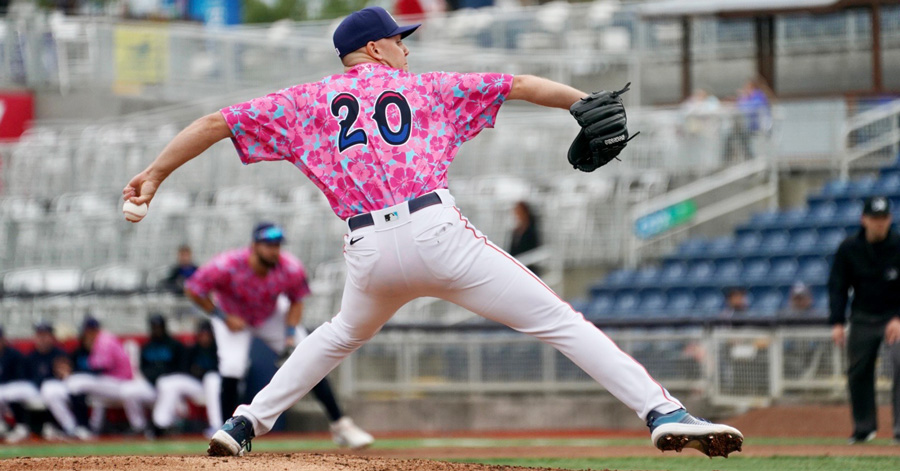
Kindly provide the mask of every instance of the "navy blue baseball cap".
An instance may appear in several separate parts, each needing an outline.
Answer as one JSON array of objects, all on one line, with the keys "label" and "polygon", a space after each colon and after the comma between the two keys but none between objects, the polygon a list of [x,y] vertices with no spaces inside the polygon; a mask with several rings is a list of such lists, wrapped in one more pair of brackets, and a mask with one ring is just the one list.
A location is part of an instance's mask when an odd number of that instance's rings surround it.
[{"label": "navy blue baseball cap", "polygon": [[253,232],[253,242],[276,243],[281,244],[284,240],[284,232],[282,228],[276,224],[268,222],[258,223]]},{"label": "navy blue baseball cap", "polygon": [[864,204],[863,213],[864,215],[875,216],[886,216],[891,214],[891,203],[889,199],[883,196],[875,196],[865,200]]},{"label": "navy blue baseball cap", "polygon": [[421,24],[399,26],[390,14],[381,7],[368,7],[352,13],[341,22],[335,31],[333,37],[333,43],[338,56],[342,58],[351,52],[355,51],[366,45],[370,41],[377,41],[381,39],[399,35],[404,38],[413,33]]},{"label": "navy blue baseball cap", "polygon": [[93,329],[100,329],[100,323],[97,319],[90,315],[88,315],[83,320],[81,329],[83,333],[83,331]]},{"label": "navy blue baseball cap", "polygon": [[33,326],[35,333],[46,333],[53,334],[54,330],[53,326],[50,322],[44,321],[40,321],[36,323]]}]

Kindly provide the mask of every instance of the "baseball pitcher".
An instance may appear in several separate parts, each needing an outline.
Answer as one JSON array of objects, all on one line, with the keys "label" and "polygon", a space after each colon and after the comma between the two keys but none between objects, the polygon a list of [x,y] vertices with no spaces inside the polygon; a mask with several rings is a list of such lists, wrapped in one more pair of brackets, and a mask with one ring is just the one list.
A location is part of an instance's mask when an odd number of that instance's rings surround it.
[{"label": "baseball pitcher", "polygon": [[241,455],[254,437],[268,432],[278,415],[306,394],[325,375],[377,333],[400,307],[421,295],[441,298],[553,345],[647,422],[653,444],[664,451],[693,447],[710,456],[725,456],[741,448],[742,436],[737,429],[695,418],[639,364],[517,261],[487,239],[463,216],[448,188],[447,171],[460,146],[494,123],[499,107],[507,100],[524,100],[541,106],[570,110],[583,128],[568,154],[571,164],[582,171],[592,171],[616,157],[629,139],[620,94],[607,92],[590,95],[558,82],[527,75],[434,72],[418,74],[408,72],[408,49],[402,40],[420,25],[401,26],[383,8],[369,7],[348,15],[334,31],[333,42],[344,72],[226,108],[196,121],[180,133],[146,169],[134,177],[123,190],[124,200],[137,205],[150,202],[162,181],[175,169],[221,139],[231,138],[243,163],[284,160],[292,163],[324,193],[337,215],[348,223],[344,247],[347,275],[340,313],[301,342],[267,387],[247,405],[242,405],[210,441],[210,455]]}]

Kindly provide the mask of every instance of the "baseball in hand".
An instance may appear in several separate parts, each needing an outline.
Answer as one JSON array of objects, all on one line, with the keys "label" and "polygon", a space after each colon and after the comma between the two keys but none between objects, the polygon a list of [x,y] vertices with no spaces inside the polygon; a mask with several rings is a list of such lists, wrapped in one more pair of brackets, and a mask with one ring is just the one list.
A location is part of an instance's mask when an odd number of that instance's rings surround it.
[{"label": "baseball in hand", "polygon": [[148,211],[148,205],[145,203],[138,205],[126,200],[123,206],[122,210],[127,220],[133,222],[137,222],[143,219]]}]

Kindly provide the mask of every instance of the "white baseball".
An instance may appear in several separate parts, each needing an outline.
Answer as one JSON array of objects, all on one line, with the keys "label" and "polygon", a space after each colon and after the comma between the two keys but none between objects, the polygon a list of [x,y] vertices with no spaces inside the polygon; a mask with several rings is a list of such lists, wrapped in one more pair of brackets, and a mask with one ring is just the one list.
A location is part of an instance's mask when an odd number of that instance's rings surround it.
[{"label": "white baseball", "polygon": [[122,210],[127,220],[133,222],[138,222],[144,218],[148,211],[148,205],[145,203],[138,205],[126,200],[124,203]]}]

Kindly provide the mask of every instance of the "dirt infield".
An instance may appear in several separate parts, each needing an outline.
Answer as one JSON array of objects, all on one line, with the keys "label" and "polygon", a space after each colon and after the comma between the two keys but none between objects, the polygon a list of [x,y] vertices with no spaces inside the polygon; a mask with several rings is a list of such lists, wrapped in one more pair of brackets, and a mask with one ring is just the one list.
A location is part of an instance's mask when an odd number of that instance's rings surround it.
[{"label": "dirt infield", "polygon": [[[515,446],[495,447],[473,446],[405,448],[379,448],[357,452],[327,450],[317,453],[253,453],[241,458],[212,458],[204,456],[123,456],[48,458],[17,458],[0,461],[0,470],[33,471],[113,471],[149,470],[256,471],[263,470],[282,471],[523,471],[536,469],[515,467],[441,462],[430,460],[496,458],[583,458],[654,457],[663,455],[650,445],[648,437],[646,445],[571,446]],[[885,444],[860,446],[842,445],[753,444],[752,438],[806,437],[841,438],[848,436],[850,424],[848,408],[839,406],[807,406],[801,407],[778,407],[755,410],[726,421],[741,429],[750,440],[750,444],[745,444],[742,456],[764,457],[785,456],[900,456],[900,445]],[[586,437],[605,438],[631,438],[646,437],[646,433],[640,431],[614,432],[594,431],[571,434],[572,438]],[[891,424],[889,409],[881,409],[879,437],[891,438]],[[524,432],[509,432],[492,435],[496,437],[526,437]],[[694,450],[687,450],[681,456],[702,456]],[[478,437],[489,437],[493,434],[478,433]],[[531,435],[546,438],[547,434],[538,433]],[[551,433],[558,438],[566,434]],[[680,456],[671,452],[666,456]]]}]

